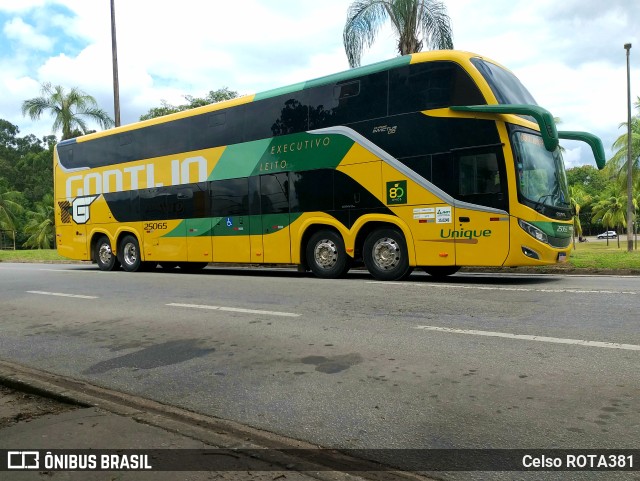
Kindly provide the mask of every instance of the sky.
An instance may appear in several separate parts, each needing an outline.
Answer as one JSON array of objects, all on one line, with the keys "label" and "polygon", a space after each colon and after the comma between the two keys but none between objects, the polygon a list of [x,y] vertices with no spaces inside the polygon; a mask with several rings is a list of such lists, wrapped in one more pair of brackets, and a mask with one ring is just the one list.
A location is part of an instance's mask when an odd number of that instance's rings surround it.
[{"label": "sky", "polygon": [[[131,123],[164,101],[174,104],[185,103],[183,96],[204,97],[208,92],[225,86],[242,94],[251,94],[349,69],[342,41],[342,31],[351,0],[241,0],[236,2],[145,0],[115,0],[121,112],[121,124]],[[627,83],[625,42],[634,44],[630,51],[632,103],[640,94],[640,1],[634,0],[446,0],[454,36],[454,48],[478,53],[505,65],[517,75],[540,104],[561,120],[560,130],[586,130],[601,137],[608,157],[612,154],[611,145],[624,131],[619,124],[627,120]],[[52,119],[45,114],[38,122],[21,115],[22,101],[39,96],[42,82],[78,88],[95,97],[101,107],[113,116],[113,88],[109,0],[0,0],[0,118],[19,126],[21,136],[33,134],[39,137],[51,134]],[[362,66],[398,56],[391,28],[382,28],[375,44],[363,55]],[[582,143],[563,141],[566,168],[594,163],[590,150]]]}]

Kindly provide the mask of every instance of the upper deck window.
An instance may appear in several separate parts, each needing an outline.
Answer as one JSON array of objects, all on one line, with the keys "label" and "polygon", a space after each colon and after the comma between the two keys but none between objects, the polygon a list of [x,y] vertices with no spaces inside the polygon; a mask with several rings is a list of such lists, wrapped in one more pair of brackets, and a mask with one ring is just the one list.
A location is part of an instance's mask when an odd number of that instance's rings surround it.
[{"label": "upper deck window", "polygon": [[471,61],[475,67],[479,70],[489,85],[499,104],[524,104],[537,105],[535,99],[514,74],[496,65],[478,58],[472,58]]},{"label": "upper deck window", "polygon": [[459,65],[453,62],[445,61],[436,61],[415,64],[395,69],[390,71],[389,114],[392,115],[446,107],[457,105],[470,105],[487,104],[479,89],[466,71]]}]

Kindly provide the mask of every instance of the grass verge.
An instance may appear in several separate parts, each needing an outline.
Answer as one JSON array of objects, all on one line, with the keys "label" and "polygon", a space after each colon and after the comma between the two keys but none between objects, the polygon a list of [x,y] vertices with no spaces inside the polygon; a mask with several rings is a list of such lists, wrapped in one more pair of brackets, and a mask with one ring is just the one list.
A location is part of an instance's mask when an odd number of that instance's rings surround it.
[{"label": "grass verge", "polygon": [[40,249],[38,250],[0,250],[0,262],[58,262],[67,261],[69,260],[59,255],[55,249]]},{"label": "grass verge", "polygon": [[[626,244],[621,241],[619,249],[617,245],[617,240],[610,240],[609,245],[600,241],[577,244],[576,249],[572,250],[569,260],[566,264],[533,268],[515,268],[516,271],[520,270],[530,272],[545,272],[610,273],[640,274],[640,250],[635,250],[630,253],[626,251]],[[0,262],[64,262],[69,260],[58,255],[56,250],[26,250],[6,251],[0,250]],[[465,270],[474,271],[473,267]]]}]

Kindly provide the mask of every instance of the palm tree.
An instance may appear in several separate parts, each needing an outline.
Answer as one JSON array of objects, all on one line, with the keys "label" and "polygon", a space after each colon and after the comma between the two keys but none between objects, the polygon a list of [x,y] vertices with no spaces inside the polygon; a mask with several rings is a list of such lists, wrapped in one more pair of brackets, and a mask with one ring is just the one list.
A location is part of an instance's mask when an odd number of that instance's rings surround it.
[{"label": "palm tree", "polygon": [[[620,177],[624,177],[624,182],[626,187],[628,138],[627,129],[628,122],[623,122],[618,127],[625,127],[625,133],[619,136],[613,144],[613,148],[617,150],[612,158],[609,162],[612,166],[611,168],[618,173]],[[640,155],[640,98],[639,96],[634,104],[639,113],[631,119],[631,156],[634,178],[640,169],[639,163]]]},{"label": "palm tree", "polygon": [[349,7],[347,18],[343,34],[343,42],[349,63],[352,68],[359,66],[363,49],[371,46],[374,42],[380,27],[389,19],[391,23],[398,41],[398,52],[402,55],[421,51],[423,46],[434,49],[453,49],[452,33],[450,22],[444,3],[438,0],[355,0]]},{"label": "palm tree", "polygon": [[16,215],[22,211],[22,207],[19,201],[20,192],[14,191],[9,191],[3,183],[0,183],[0,230],[16,231],[15,227]]},{"label": "palm tree", "polygon": [[[619,227],[626,227],[626,195],[612,195],[602,199],[593,206],[593,220],[601,220],[607,231],[611,227],[615,227],[617,232]],[[619,236],[616,236],[618,241],[618,249],[620,246]],[[609,244],[609,239],[607,235],[607,247]]]},{"label": "palm tree", "polygon": [[54,238],[54,215],[53,196],[50,194],[46,194],[42,201],[36,204],[35,210],[27,214],[29,220],[26,224],[24,230],[26,234],[29,234],[29,237],[22,246],[35,249],[51,249]]},{"label": "palm tree", "polygon": [[77,132],[87,133],[87,125],[84,119],[85,117],[96,122],[103,128],[110,128],[115,124],[105,111],[98,107],[96,100],[91,96],[74,87],[67,93],[62,86],[53,86],[49,83],[43,83],[41,91],[42,96],[24,101],[22,107],[22,115],[29,115],[31,119],[38,120],[45,111],[49,111],[54,118],[54,122],[52,128],[54,132],[62,129],[62,140],[73,138]]},{"label": "palm tree", "polygon": [[582,237],[582,229],[580,217],[581,206],[591,201],[590,197],[583,189],[578,186],[569,186],[570,202],[573,213],[574,211],[573,222],[574,227],[572,236],[574,248],[575,248],[575,236]]}]

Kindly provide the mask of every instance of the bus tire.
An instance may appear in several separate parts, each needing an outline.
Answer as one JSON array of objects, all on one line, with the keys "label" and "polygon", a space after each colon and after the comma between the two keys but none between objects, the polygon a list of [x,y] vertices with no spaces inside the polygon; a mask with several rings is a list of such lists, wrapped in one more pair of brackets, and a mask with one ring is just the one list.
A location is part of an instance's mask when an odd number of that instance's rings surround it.
[{"label": "bus tire", "polygon": [[117,269],[120,265],[117,255],[112,251],[109,239],[105,236],[100,236],[95,245],[94,249],[94,257],[100,270],[105,271],[112,271]]},{"label": "bus tire", "polygon": [[413,270],[409,263],[408,252],[405,239],[402,233],[395,229],[385,228],[376,230],[369,234],[364,242],[363,255],[365,265],[372,276],[378,280],[387,281],[391,281],[400,280],[406,278]]},{"label": "bus tire", "polygon": [[141,270],[142,264],[139,243],[135,236],[131,235],[126,235],[120,243],[118,253],[118,259],[123,269],[128,272],[135,272]]},{"label": "bus tire", "polygon": [[342,277],[349,271],[350,264],[341,235],[331,230],[321,230],[312,235],[307,243],[305,251],[308,267],[317,277],[331,279]]},{"label": "bus tire", "polygon": [[460,266],[425,266],[421,268],[427,273],[434,278],[441,279],[454,274],[460,270]]}]

